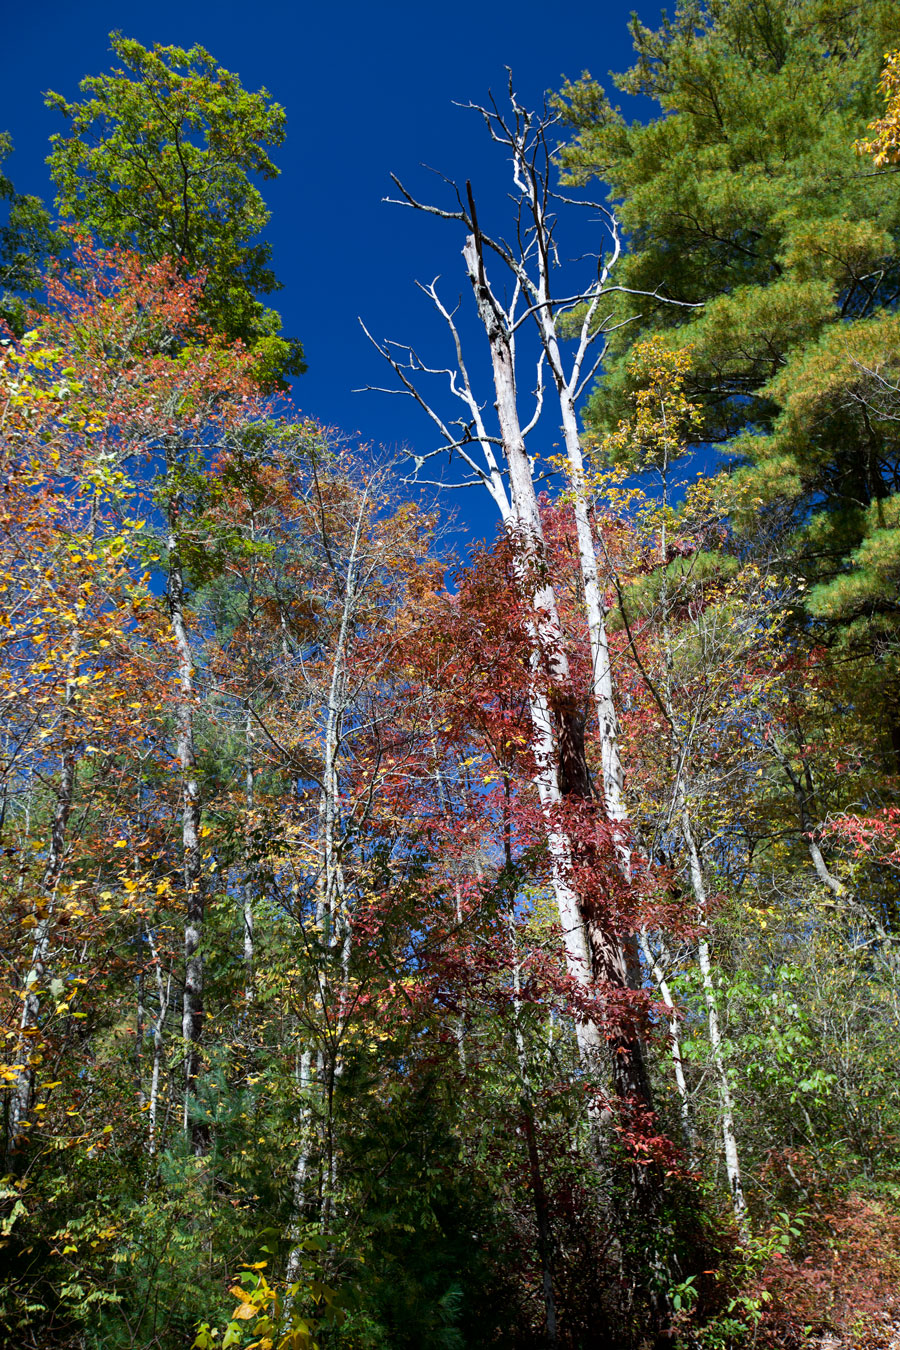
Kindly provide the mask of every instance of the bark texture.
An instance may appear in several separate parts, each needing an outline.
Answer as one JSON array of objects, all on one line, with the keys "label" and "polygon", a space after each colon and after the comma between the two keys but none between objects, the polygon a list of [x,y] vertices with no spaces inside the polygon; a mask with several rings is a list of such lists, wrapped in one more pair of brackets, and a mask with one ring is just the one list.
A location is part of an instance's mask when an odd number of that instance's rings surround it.
[{"label": "bark texture", "polygon": [[196,1153],[203,1154],[209,1145],[208,1131],[191,1109],[202,1067],[201,1047],[203,1036],[203,956],[201,947],[205,909],[202,869],[201,828],[202,804],[194,735],[195,671],[185,615],[185,589],[178,534],[178,498],[170,506],[168,539],[168,601],[177,662],[178,692],[175,711],[176,751],[181,772],[182,875],[185,900],[182,1033],[185,1049],[185,1086],[183,1126]]}]

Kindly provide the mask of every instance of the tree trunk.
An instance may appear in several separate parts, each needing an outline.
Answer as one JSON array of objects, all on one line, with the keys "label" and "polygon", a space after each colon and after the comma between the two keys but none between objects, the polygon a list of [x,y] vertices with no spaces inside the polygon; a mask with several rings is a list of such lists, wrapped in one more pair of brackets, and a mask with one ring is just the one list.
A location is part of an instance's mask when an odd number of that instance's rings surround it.
[{"label": "tree trunk", "polygon": [[[554,591],[548,582],[543,531],[535,487],[518,416],[512,339],[486,278],[477,236],[469,235],[463,252],[479,313],[489,341],[500,434],[508,469],[512,512],[511,527],[520,596],[527,613],[532,641],[532,675],[530,702],[535,779],[545,823],[553,889],[563,931],[568,972],[582,988],[590,987],[595,977],[617,989],[631,988],[627,956],[619,939],[585,916],[574,882],[572,841],[559,819],[563,795],[560,784],[560,732],[551,711],[549,694],[553,698],[573,749],[571,759],[583,758],[583,728],[576,725],[576,711],[571,705],[569,668],[563,645]],[[580,1055],[588,1067],[599,1068],[598,1059],[610,1041],[616,1087],[619,1095],[650,1107],[651,1099],[640,1039],[628,1031],[610,1038],[594,1020],[578,1020],[576,1026]]]},{"label": "tree trunk", "polygon": [[694,1166],[697,1140],[690,1111],[689,1097],[680,1046],[679,1025],[675,1004],[664,972],[650,946],[646,932],[641,931],[639,939],[646,963],[652,974],[666,1009],[669,1023],[669,1035],[671,1055],[676,1083],[682,1126],[683,1141],[688,1153],[689,1165]]},{"label": "tree trunk", "polygon": [[60,777],[56,792],[57,799],[51,828],[47,861],[41,882],[42,899],[29,968],[23,987],[24,997],[14,1063],[15,1076],[10,1096],[7,1143],[9,1155],[14,1152],[22,1140],[33,1105],[35,1078],[31,1046],[39,1027],[41,993],[51,949],[51,933],[56,889],[61,876],[65,854],[67,828],[73,802],[76,776],[76,751],[70,726],[73,707],[77,697],[76,677],[80,650],[80,635],[77,628],[73,626],[61,722],[64,735],[70,742],[63,750]]},{"label": "tree trunk", "polygon": [[152,934],[148,934],[154,969],[158,1009],[154,1022],[153,1037],[153,1056],[148,1111],[148,1153],[151,1158],[155,1156],[158,1146],[158,1117],[160,1078],[165,1055],[164,1029],[170,1005],[172,975],[170,971],[164,988],[161,964],[158,952],[153,941]]},{"label": "tree trunk", "polygon": [[177,522],[178,504],[177,497],[170,508],[168,540],[168,599],[177,659],[179,689],[175,712],[177,753],[182,779],[182,859],[185,900],[184,953],[184,980],[182,1034],[185,1045],[185,1087],[183,1127],[196,1154],[202,1155],[208,1150],[209,1134],[207,1126],[191,1116],[191,1103],[202,1067],[201,1048],[203,1033],[203,956],[201,948],[205,903],[202,874],[201,829],[201,793],[197,767],[193,725],[193,710],[195,693],[193,658],[185,620],[183,570],[178,547]]},{"label": "tree trunk", "polygon": [[[249,1004],[253,997],[254,926],[252,860],[252,822],[255,793],[254,745],[254,727],[251,704],[256,680],[256,664],[254,638],[256,569],[254,560],[251,566],[247,600],[247,636],[248,648],[246,668],[245,735],[245,812],[244,875],[242,889],[243,945],[245,1000]],[[254,513],[251,506],[250,537],[252,543],[256,543],[256,525]]]},{"label": "tree trunk", "polygon": [[[367,493],[363,494],[353,536],[344,587],[342,612],[327,694],[319,804],[321,838],[316,915],[322,941],[321,954],[325,967],[318,980],[317,998],[324,1024],[323,1036],[328,1056],[319,1051],[317,1077],[326,1099],[325,1193],[322,1218],[326,1223],[335,1176],[336,1161],[333,1145],[333,1098],[335,1082],[341,1073],[340,1052],[341,1020],[349,980],[352,937],[352,926],[345,893],[340,822],[340,794],[339,757],[342,719],[346,708],[345,663],[358,596],[359,549],[364,525]],[[292,1178],[293,1216],[286,1279],[291,1284],[299,1277],[302,1256],[301,1237],[309,1163],[309,1137],[303,1138]],[[307,1094],[312,1078],[312,1053],[306,1049],[301,1056],[300,1087]],[[304,1103],[301,1113],[301,1133],[307,1135],[312,1113]],[[336,954],[340,976],[336,1004],[333,962]]]},{"label": "tree trunk", "polygon": [[243,947],[245,993],[244,997],[248,1004],[253,998],[254,929],[253,884],[251,862],[251,835],[255,788],[253,726],[248,695],[245,717],[245,808],[246,812],[244,874],[242,889]]},{"label": "tree trunk", "polygon": [[707,1021],[711,1055],[720,1101],[722,1139],[726,1170],[736,1223],[742,1240],[746,1242],[750,1237],[750,1221],[742,1184],[735,1128],[734,1107],[727,1071],[712,970],[709,945],[706,935],[708,928],[708,900],[701,862],[692,831],[688,807],[678,765],[676,771],[676,809],[679,815],[682,836],[688,856],[691,883],[701,929],[698,945],[698,959],[707,1013]]},{"label": "tree trunk", "polygon": [[[672,692],[673,680],[673,649],[669,624],[670,617],[668,587],[664,577],[661,594],[664,676],[662,688],[662,702],[669,727],[673,781],[673,803],[688,861],[688,869],[700,930],[698,941],[698,961],[706,1008],[710,1053],[719,1096],[722,1140],[727,1177],[734,1215],[740,1237],[746,1243],[751,1235],[750,1220],[743,1189],[735,1128],[734,1105],[728,1076],[713,977],[708,938],[708,898],[700,855],[693,832],[687,796],[684,786],[684,774],[687,761],[687,746],[679,743]],[[660,561],[664,570],[668,561],[665,522],[661,534]],[[668,505],[667,460],[663,467],[664,505]]]},{"label": "tree trunk", "polygon": [[[548,302],[539,311],[544,341],[558,390],[563,432],[569,466],[569,476],[591,657],[593,703],[597,717],[600,741],[603,804],[612,829],[619,870],[627,887],[632,885],[632,862],[628,817],[624,794],[624,773],[619,749],[618,726],[604,605],[598,574],[594,533],[587,501],[583,459],[575,409],[574,390],[580,374],[584,343],[568,381],[564,378],[553,313]],[[591,935],[595,954],[606,965],[614,964],[619,978],[631,989],[640,989],[643,979],[635,936],[610,943],[608,936],[599,930]],[[630,1067],[624,1077],[631,1094],[650,1105],[650,1093],[642,1044],[637,1037],[629,1037],[616,1047],[616,1063],[624,1056]]]},{"label": "tree trunk", "polygon": [[311,1112],[305,1098],[310,1089],[312,1069],[312,1050],[307,1047],[301,1054],[299,1072],[299,1086],[304,1098],[301,1107],[299,1122],[301,1142],[292,1177],[292,1219],[290,1233],[290,1245],[286,1268],[286,1280],[288,1284],[296,1282],[300,1275],[302,1256],[302,1232],[306,1201],[306,1188],[309,1165]]}]

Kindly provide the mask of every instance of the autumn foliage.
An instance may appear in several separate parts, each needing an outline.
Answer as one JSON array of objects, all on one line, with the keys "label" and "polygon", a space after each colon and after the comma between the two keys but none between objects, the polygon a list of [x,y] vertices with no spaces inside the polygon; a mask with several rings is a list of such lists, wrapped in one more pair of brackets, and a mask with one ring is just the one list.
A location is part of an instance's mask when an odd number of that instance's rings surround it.
[{"label": "autumn foliage", "polygon": [[[450,390],[468,406],[456,451],[501,508],[502,527],[478,545],[447,526],[439,493],[416,490],[400,461],[307,418],[279,386],[301,359],[256,298],[276,286],[251,232],[268,218],[255,188],[232,220],[206,189],[171,205],[170,179],[232,146],[265,173],[284,118],[205,53],[115,40],[129,71],[89,81],[54,157],[79,233],[67,228],[0,340],[0,1002],[3,1169],[0,1184],[0,1342],[30,1350],[412,1348],[788,1350],[825,1343],[888,1350],[900,1321],[898,1006],[900,898],[896,439],[895,267],[881,187],[849,173],[890,174],[896,157],[897,53],[887,56],[876,121],[862,40],[799,0],[783,20],[731,0],[713,11],[686,7],[656,35],[635,22],[639,62],[625,85],[663,100],[659,124],[627,128],[587,75],[533,123],[512,97],[512,122],[542,136],[564,116],[577,138],[560,153],[567,175],[615,174],[632,238],[613,288],[533,305],[569,438],[530,457],[516,406],[492,434],[461,360]],[[489,288],[508,256],[480,230],[470,189],[456,214],[498,396],[519,397],[513,365],[526,328]],[[811,72],[853,85],[828,127],[843,173],[834,221],[808,219],[822,174],[791,137]],[[160,198],[191,226],[181,252],[164,246],[157,215],[91,218],[125,155],[129,177],[116,211],[149,196],[143,168],[127,158],[145,134],[161,146]],[[609,300],[607,363],[580,440],[560,346],[601,335],[599,299]],[[536,196],[520,219],[521,266],[551,262],[553,231]],[[740,98],[777,87],[783,119],[751,118]],[[880,281],[872,282],[876,230],[855,219],[868,192],[878,197]],[[112,132],[87,153],[97,100],[106,101]],[[712,122],[701,115],[713,71],[728,95]],[[242,286],[231,290],[222,239],[240,247]],[[179,158],[172,109],[197,142]],[[786,206],[785,163],[806,188]],[[769,68],[783,40],[788,76]]]}]

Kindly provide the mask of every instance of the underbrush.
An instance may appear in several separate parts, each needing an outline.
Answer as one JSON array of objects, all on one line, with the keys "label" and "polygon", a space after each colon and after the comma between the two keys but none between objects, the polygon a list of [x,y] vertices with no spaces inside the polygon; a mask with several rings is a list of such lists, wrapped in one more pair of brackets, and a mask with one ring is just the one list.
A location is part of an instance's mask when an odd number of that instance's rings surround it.
[{"label": "underbrush", "polygon": [[688,1281],[673,1292],[674,1316],[671,1328],[673,1350],[801,1350],[825,1339],[854,1350],[885,1350],[895,1342],[900,1326],[900,1183],[889,1181],[877,1186],[864,1183],[839,1193],[809,1192],[803,1208],[780,1212],[758,1227],[753,1239],[723,1268]]}]

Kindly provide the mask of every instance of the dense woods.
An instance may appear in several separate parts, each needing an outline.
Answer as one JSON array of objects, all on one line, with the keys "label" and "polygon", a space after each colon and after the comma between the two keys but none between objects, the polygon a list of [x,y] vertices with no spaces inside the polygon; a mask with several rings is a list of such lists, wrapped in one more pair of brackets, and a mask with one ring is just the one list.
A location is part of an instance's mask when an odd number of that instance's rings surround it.
[{"label": "dense woods", "polygon": [[[422,286],[438,326],[387,340],[392,314],[363,316],[389,388],[420,408],[422,440],[406,455],[363,445],[303,415],[302,345],[282,335],[263,194],[287,120],[265,89],[251,94],[203,48],[153,47],[113,34],[114,70],[83,80],[80,100],[46,96],[63,118],[48,159],[57,194],[53,211],[0,173],[0,456],[0,876],[3,1150],[0,1190],[0,1343],[29,1350],[539,1347],[705,1350],[822,1345],[888,1350],[900,1333],[900,195],[900,12],[880,0],[684,0],[657,32],[633,19],[634,66],[615,81],[651,111],[630,124],[587,72],[529,110],[510,87],[459,119],[494,142],[500,199],[439,178],[433,199],[396,177],[396,208],[418,212],[444,279]],[[479,546],[458,531],[472,493],[493,503],[497,533]]]}]

